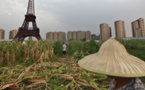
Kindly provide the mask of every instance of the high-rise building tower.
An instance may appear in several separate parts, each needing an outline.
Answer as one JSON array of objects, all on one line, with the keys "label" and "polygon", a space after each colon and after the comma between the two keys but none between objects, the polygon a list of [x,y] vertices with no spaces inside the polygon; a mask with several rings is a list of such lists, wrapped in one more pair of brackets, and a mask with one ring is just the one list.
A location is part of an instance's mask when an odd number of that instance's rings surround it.
[{"label": "high-rise building tower", "polygon": [[0,39],[5,39],[5,30],[1,29],[0,30]]},{"label": "high-rise building tower", "polygon": [[86,35],[86,40],[91,40],[91,31],[87,31],[84,33],[86,33],[85,37]]},{"label": "high-rise building tower", "polygon": [[66,41],[66,36],[65,32],[58,32],[57,37],[58,40],[61,41]]},{"label": "high-rise building tower", "polygon": [[142,18],[137,19],[139,20],[134,21],[130,24],[132,24],[132,31],[133,37],[145,37],[145,32],[144,23],[144,19]]},{"label": "high-rise building tower", "polygon": [[122,38],[126,37],[125,28],[124,21],[118,20],[119,21],[115,21],[114,25],[115,23],[115,30],[116,38]]},{"label": "high-rise building tower", "polygon": [[72,33],[73,32],[69,31],[67,33],[67,39],[68,41],[72,40]]},{"label": "high-rise building tower", "polygon": [[17,35],[18,31],[19,30],[11,30],[9,33],[9,39],[12,39]]},{"label": "high-rise building tower", "polygon": [[81,40],[81,30],[80,30],[76,32],[76,34],[77,40]]},{"label": "high-rise building tower", "polygon": [[50,41],[54,40],[53,39],[53,32],[49,32],[47,33],[46,34],[46,39]]},{"label": "high-rise building tower", "polygon": [[101,37],[101,41],[104,41],[110,38],[112,34],[111,33],[111,28],[107,25],[109,24],[104,23],[102,24],[100,24],[100,31]]}]

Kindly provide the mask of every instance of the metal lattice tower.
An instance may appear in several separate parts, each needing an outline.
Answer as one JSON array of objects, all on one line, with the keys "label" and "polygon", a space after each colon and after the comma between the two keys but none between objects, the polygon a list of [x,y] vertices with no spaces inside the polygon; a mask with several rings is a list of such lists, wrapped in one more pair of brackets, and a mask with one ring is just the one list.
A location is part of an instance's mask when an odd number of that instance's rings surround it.
[{"label": "metal lattice tower", "polygon": [[[34,0],[29,0],[28,4],[27,13],[26,13],[24,21],[22,25],[19,29],[18,33],[13,40],[14,41],[22,41],[22,43],[24,39],[29,36],[33,36],[37,38],[39,41],[41,38],[41,37],[39,33],[39,28],[37,26],[35,19],[36,19],[34,7]],[[32,27],[29,27],[29,23],[31,22],[32,23]]]},{"label": "metal lattice tower", "polygon": [[27,11],[26,15],[33,14],[31,15],[35,15],[34,4],[34,0],[29,0],[28,5]]}]

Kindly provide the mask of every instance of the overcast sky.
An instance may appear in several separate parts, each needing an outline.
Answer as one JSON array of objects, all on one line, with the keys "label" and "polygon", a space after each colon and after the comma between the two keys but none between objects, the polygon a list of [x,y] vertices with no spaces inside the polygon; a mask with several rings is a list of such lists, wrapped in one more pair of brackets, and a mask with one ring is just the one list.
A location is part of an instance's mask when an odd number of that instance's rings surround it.
[{"label": "overcast sky", "polygon": [[[125,22],[125,26],[126,32],[127,37],[132,37],[131,26],[131,22],[136,20],[139,18],[145,18],[145,0],[34,0],[35,2],[35,9],[36,21],[37,25],[40,29],[40,33],[41,37],[45,39],[46,37],[46,33],[52,31],[64,31],[64,32],[76,30],[82,30],[84,31],[89,30],[93,33],[95,34],[99,34],[100,32],[100,24],[103,23],[108,23],[112,30],[112,35],[115,36],[114,32],[114,22],[117,20],[122,20]],[[5,38],[8,39],[9,37],[9,31],[14,29],[18,29],[19,26],[20,28],[24,20],[28,4],[28,0],[0,0],[0,28],[4,29],[6,34]]]}]

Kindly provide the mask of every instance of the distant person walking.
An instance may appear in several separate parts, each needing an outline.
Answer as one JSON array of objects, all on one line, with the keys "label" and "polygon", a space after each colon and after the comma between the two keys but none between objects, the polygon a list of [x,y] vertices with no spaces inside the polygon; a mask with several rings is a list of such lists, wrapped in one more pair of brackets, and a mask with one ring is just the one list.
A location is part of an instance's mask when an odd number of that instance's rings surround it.
[{"label": "distant person walking", "polygon": [[67,48],[66,44],[63,42],[63,47],[62,45],[63,51],[63,57],[67,56],[66,55],[66,52]]}]

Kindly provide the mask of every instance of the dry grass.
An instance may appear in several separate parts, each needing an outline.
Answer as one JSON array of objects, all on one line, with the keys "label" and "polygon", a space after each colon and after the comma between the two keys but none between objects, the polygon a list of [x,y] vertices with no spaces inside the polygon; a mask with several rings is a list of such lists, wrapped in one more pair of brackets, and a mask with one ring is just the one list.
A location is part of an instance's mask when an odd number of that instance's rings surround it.
[{"label": "dry grass", "polygon": [[[54,90],[55,87],[55,89],[64,90],[87,90],[85,89],[94,90],[101,90],[107,88],[108,88],[108,81],[105,76],[89,72],[88,72],[81,68],[77,65],[77,60],[73,59],[75,58],[70,58],[66,57],[68,58],[59,58],[58,61],[54,62],[55,61],[51,62],[52,61],[47,62],[43,61],[43,58],[42,58],[35,63],[27,67],[20,66],[18,65],[14,67],[4,67],[0,68],[1,74],[0,76],[1,80],[0,89],[3,90],[8,90],[6,89],[13,90],[36,90],[40,90],[38,89],[47,90]],[[105,80],[101,80],[100,77],[104,79]],[[98,78],[95,77],[99,76],[98,77]]]}]

